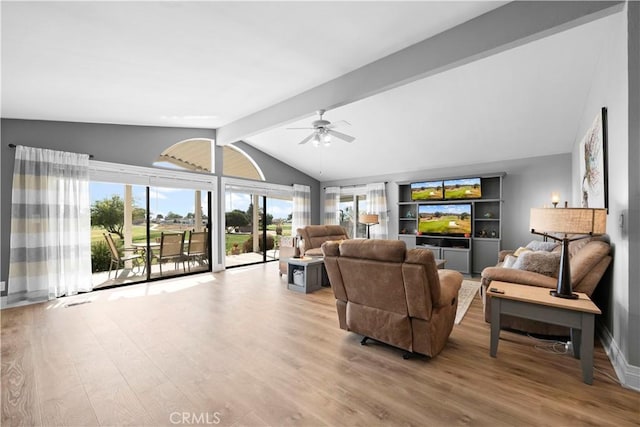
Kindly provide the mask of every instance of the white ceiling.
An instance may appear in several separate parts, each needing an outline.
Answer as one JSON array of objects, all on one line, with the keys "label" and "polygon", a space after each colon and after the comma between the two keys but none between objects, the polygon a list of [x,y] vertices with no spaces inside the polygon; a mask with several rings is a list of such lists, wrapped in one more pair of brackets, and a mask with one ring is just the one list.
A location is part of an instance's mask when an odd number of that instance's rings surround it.
[{"label": "white ceiling", "polygon": [[[135,2],[2,2],[2,117],[13,118],[150,125],[217,128],[282,101],[491,10],[506,2]],[[352,144],[336,142],[329,148],[296,145],[308,133],[278,128],[247,138],[249,144],[323,181],[565,152],[571,149],[595,68],[605,45],[613,20],[605,18],[332,110],[324,117],[329,120],[348,120],[353,126],[338,129],[357,138]],[[308,126],[313,116],[285,127]]]}]

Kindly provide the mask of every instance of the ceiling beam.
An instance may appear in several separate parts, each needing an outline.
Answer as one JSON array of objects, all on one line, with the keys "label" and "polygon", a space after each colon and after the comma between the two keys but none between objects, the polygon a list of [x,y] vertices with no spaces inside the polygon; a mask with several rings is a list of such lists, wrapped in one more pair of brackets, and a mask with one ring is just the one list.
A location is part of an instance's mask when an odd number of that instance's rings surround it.
[{"label": "ceiling beam", "polygon": [[223,145],[247,138],[256,134],[308,116],[319,109],[330,110],[365,98],[373,95],[530,42],[573,27],[601,18],[622,10],[624,1],[514,1],[436,35],[274,105],[223,126],[217,130],[217,144]]}]

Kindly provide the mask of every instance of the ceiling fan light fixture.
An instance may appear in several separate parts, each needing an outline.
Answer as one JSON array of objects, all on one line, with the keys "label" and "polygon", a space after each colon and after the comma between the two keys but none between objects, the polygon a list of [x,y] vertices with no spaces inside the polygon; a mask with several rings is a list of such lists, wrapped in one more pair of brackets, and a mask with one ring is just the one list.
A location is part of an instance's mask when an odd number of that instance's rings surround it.
[{"label": "ceiling fan light fixture", "polygon": [[318,147],[320,143],[320,138],[318,134],[316,133],[313,138],[312,140],[312,144],[314,147]]},{"label": "ceiling fan light fixture", "polygon": [[329,145],[331,142],[331,136],[328,131],[325,130],[323,134],[323,140],[325,144],[325,145]]}]

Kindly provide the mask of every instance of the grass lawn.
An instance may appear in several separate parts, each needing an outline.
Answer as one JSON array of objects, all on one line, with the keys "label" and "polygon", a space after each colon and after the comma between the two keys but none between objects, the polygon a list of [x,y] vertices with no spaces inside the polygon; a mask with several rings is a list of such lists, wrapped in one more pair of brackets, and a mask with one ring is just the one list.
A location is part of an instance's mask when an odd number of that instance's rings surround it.
[{"label": "grass lawn", "polygon": [[[225,243],[226,253],[229,254],[234,243],[238,243],[241,249],[244,243],[249,239],[250,234],[230,233],[225,234]],[[185,231],[179,228],[181,227],[186,230],[190,230],[189,226],[171,225],[158,226],[150,231],[151,242],[159,239],[162,231]],[[146,225],[134,225],[132,228],[133,235],[132,242],[142,242],[146,241]],[[101,227],[92,227],[91,234],[91,242],[105,241],[103,234],[107,231]],[[283,234],[286,236],[291,235],[291,224],[282,224]],[[267,226],[267,230],[275,232],[276,228],[276,224],[271,224]],[[276,243],[277,245],[280,236],[276,236]],[[117,241],[118,236],[115,236]]]}]

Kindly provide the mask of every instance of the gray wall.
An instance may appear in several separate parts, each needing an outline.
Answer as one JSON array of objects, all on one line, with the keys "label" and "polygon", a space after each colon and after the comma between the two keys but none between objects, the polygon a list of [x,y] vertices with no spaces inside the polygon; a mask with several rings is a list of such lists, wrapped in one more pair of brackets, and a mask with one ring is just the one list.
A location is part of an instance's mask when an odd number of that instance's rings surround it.
[{"label": "gray wall", "polygon": [[323,187],[332,186],[358,185],[368,183],[388,181],[387,188],[389,208],[389,237],[394,238],[398,232],[398,183],[410,181],[414,181],[505,172],[506,176],[503,181],[503,195],[502,248],[507,249],[517,249],[535,238],[529,231],[529,208],[550,205],[552,192],[559,192],[563,201],[568,200],[571,193],[571,155],[567,153],[557,155],[455,167],[417,171],[363,178],[356,180],[330,181],[322,183]]},{"label": "gray wall", "polygon": [[[215,130],[207,129],[176,128],[45,121],[7,119],[1,119],[1,144],[0,149],[1,156],[0,213],[0,279],[6,281],[8,276],[10,233],[11,191],[14,157],[15,151],[7,146],[12,144],[66,151],[93,154],[94,160],[138,166],[151,167],[163,150],[178,142],[193,138],[202,138],[215,139]],[[295,183],[309,185],[312,192],[312,209],[315,213],[314,220],[318,219],[316,200],[320,190],[318,181],[268,155],[254,149],[246,144],[237,145],[250,155],[263,170],[267,182],[288,185]],[[221,150],[219,146],[216,155],[216,170],[222,171]],[[225,203],[222,198],[218,203]],[[222,192],[218,191],[219,198]]]},{"label": "gray wall", "polygon": [[595,294],[596,300],[603,302],[605,315],[600,319],[606,329],[605,337],[614,342],[608,345],[614,352],[612,359],[619,375],[629,384],[634,382],[640,389],[640,377],[627,367],[631,366],[640,367],[640,285],[638,270],[639,251],[638,244],[640,223],[638,210],[640,181],[638,172],[639,132],[638,52],[640,43],[638,27],[638,2],[628,2],[626,11],[615,16],[617,21],[604,45],[599,64],[593,73],[593,79],[585,105],[580,126],[577,130],[573,154],[573,196],[576,204],[580,199],[579,163],[583,161],[579,149],[579,144],[594,118],[603,106],[608,108],[608,177],[609,211],[607,219],[607,232],[610,236],[613,250],[613,262],[609,287],[598,287]]}]

